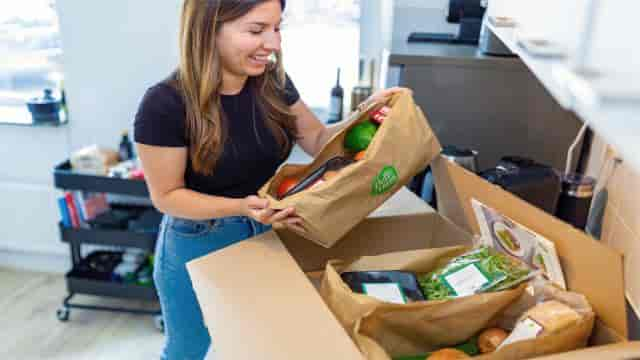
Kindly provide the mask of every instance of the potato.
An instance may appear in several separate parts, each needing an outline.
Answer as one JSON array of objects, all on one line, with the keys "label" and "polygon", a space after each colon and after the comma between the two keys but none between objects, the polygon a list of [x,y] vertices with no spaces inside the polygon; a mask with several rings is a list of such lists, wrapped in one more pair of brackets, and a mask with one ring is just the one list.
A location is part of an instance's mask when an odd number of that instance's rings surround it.
[{"label": "potato", "polygon": [[466,359],[471,357],[463,352],[459,350],[452,348],[444,348],[433,353],[424,360],[449,360]]},{"label": "potato", "polygon": [[481,353],[489,353],[494,352],[499,345],[508,337],[508,333],[504,330],[500,328],[489,328],[480,333],[478,340],[478,347]]}]

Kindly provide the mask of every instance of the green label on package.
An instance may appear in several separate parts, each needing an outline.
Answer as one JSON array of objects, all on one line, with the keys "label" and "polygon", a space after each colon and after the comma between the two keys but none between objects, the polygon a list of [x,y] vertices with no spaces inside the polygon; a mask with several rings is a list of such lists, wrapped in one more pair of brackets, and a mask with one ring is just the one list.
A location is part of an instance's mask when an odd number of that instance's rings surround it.
[{"label": "green label on package", "polygon": [[374,180],[372,184],[371,195],[380,195],[387,192],[392,189],[394,185],[398,182],[399,178],[397,170],[394,166],[389,165],[384,167]]}]

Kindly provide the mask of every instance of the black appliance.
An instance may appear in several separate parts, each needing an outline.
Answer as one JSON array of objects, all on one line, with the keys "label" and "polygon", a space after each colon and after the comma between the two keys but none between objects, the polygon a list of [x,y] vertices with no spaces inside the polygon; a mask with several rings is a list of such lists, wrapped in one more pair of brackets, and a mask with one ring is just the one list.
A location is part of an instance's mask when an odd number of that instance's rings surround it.
[{"label": "black appliance", "polygon": [[[424,171],[416,175],[409,184],[409,189],[424,200],[428,204],[435,209],[437,209],[437,202],[433,175],[430,165]],[[478,167],[478,152],[474,150],[465,148],[461,148],[454,145],[444,145],[441,154],[445,158],[461,166],[474,173],[477,173]]]},{"label": "black appliance", "polygon": [[495,184],[553,215],[555,214],[562,187],[562,181],[560,176],[557,171],[550,167],[522,157],[503,157],[496,167],[482,172],[479,175],[491,183]]},{"label": "black appliance", "polygon": [[111,280],[111,275],[116,266],[122,261],[122,251],[94,251],[81,260],[72,270],[70,276],[73,276],[98,280],[107,281]]},{"label": "black appliance", "polygon": [[408,42],[433,42],[457,44],[477,45],[479,40],[483,17],[486,10],[481,4],[481,0],[450,0],[448,12],[447,21],[451,23],[459,23],[460,25],[458,34],[446,33],[436,33],[414,32],[409,35]]}]

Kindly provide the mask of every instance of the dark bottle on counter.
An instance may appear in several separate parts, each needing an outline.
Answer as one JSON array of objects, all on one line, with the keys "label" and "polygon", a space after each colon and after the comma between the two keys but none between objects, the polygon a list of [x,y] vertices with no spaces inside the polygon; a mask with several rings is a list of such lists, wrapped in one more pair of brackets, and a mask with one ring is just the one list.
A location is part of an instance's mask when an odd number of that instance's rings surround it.
[{"label": "dark bottle on counter", "polygon": [[591,203],[596,182],[595,178],[576,173],[565,174],[562,180],[562,191],[558,203],[556,215],[559,218],[571,224],[577,228],[583,230],[585,229],[589,213],[591,207]]},{"label": "dark bottle on counter", "polygon": [[342,120],[344,91],[340,84],[340,68],[338,68],[337,73],[337,80],[336,85],[332,88],[331,93],[331,98],[328,119],[328,123],[334,123],[338,122]]},{"label": "dark bottle on counter", "polygon": [[133,158],[133,146],[128,136],[128,131],[123,131],[121,139],[119,146],[119,156],[121,161],[124,161],[129,160]]},{"label": "dark bottle on counter", "polygon": [[68,118],[68,111],[66,99],[66,93],[63,80],[62,79],[60,83],[61,103],[61,108],[63,112],[64,119],[61,119],[61,121],[66,121]]}]

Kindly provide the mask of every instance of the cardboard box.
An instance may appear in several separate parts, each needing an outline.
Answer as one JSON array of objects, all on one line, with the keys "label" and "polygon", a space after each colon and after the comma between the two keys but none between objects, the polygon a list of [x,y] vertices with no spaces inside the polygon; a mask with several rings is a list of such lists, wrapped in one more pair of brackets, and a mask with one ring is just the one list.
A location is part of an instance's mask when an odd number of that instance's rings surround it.
[{"label": "cardboard box", "polygon": [[[591,342],[596,347],[547,358],[554,359],[615,359],[632,354],[640,357],[640,345],[624,342],[627,337],[623,276],[623,261],[621,255],[570,226],[440,157],[433,164],[438,194],[439,213],[416,204],[419,199],[404,191],[389,200],[386,207],[365,220],[348,234],[335,249],[325,249],[289,233],[269,232],[193,261],[188,266],[203,313],[211,334],[218,359],[307,359],[363,359],[356,347],[323,302],[304,271],[321,270],[326,259],[379,254],[385,252],[471,243],[472,235],[479,233],[471,205],[471,198],[475,198],[553,241],[562,263],[569,290],[585,294],[598,316]],[[413,204],[410,211],[402,211],[404,204]],[[612,348],[599,345],[622,343]]]},{"label": "cardboard box", "polygon": [[[640,188],[640,171],[634,168],[627,162],[618,163],[614,160],[620,156],[603,138],[595,134],[590,152],[587,174],[598,179],[598,185],[595,192],[594,199],[594,204],[597,198],[606,199],[602,225],[600,233],[600,241],[623,253],[625,257],[625,273],[629,278],[640,271],[640,258],[636,254],[640,254],[640,192],[631,190]],[[640,283],[636,281],[629,281],[625,283],[627,299],[636,316],[640,316]],[[606,196],[602,197],[602,190],[606,191]]]}]

